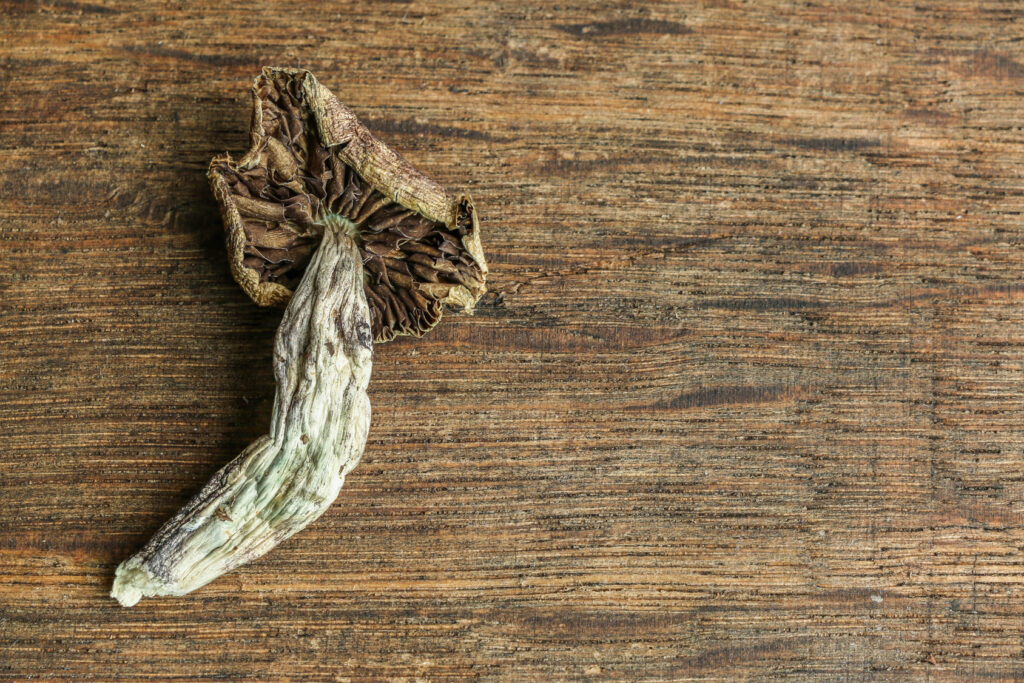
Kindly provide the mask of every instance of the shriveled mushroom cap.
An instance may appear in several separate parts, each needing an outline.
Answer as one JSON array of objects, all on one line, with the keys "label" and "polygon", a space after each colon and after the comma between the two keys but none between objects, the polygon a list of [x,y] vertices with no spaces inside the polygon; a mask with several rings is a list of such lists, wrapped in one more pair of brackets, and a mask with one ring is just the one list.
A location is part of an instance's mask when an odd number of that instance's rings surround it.
[{"label": "shriveled mushroom cap", "polygon": [[375,342],[388,341],[401,334],[420,336],[439,322],[444,304],[469,312],[485,291],[487,268],[480,243],[478,218],[468,195],[452,195],[412,167],[408,162],[371,134],[345,106],[306,69],[265,68],[254,81],[250,149],[236,164],[227,153],[212,160],[208,175],[226,226],[231,273],[244,290],[260,305],[279,305],[288,302],[328,224],[344,227],[357,242],[363,261],[365,290],[370,308]]}]

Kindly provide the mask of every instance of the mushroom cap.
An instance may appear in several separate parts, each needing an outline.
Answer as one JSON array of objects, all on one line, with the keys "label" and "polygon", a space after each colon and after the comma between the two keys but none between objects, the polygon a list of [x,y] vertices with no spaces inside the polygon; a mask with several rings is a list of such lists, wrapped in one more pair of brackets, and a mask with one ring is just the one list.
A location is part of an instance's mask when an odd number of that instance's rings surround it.
[{"label": "mushroom cap", "polygon": [[468,194],[450,194],[371,134],[345,106],[307,70],[265,67],[252,86],[253,107],[249,151],[235,163],[229,154],[213,158],[208,175],[224,221],[231,272],[246,293],[259,305],[283,305],[289,300],[328,224],[344,228],[356,241],[363,261],[364,283],[376,342],[388,341],[399,335],[421,336],[439,322],[444,304],[470,313],[485,290],[487,268],[480,243],[477,213]]}]

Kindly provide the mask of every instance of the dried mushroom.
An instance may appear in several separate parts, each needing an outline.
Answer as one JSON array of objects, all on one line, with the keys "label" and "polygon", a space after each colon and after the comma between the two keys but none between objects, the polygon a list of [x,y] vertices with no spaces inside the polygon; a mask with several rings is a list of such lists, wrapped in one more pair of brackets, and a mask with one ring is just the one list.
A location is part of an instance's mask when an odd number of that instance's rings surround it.
[{"label": "dried mushroom", "polygon": [[367,394],[374,344],[402,334],[420,336],[439,321],[444,304],[470,311],[484,291],[487,270],[480,245],[476,212],[468,196],[451,196],[369,133],[343,105],[307,71],[265,68],[254,84],[250,151],[236,164],[227,155],[213,159],[208,175],[224,217],[232,274],[259,305],[288,304],[275,338],[274,367],[277,388],[270,430],[217,473],[139,552],[118,566],[111,596],[130,607],[144,596],[183,595],[260,556],[319,517],[336,498],[347,475],[363,455],[371,411]]}]

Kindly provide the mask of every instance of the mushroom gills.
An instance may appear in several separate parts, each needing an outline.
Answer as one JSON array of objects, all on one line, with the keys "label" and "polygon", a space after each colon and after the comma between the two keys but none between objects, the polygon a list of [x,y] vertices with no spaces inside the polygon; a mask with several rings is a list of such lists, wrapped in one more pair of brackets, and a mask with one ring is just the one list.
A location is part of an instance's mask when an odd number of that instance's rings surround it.
[{"label": "mushroom gills", "polygon": [[348,220],[365,268],[372,329],[377,342],[387,342],[400,335],[420,336],[437,324],[446,305],[469,313],[485,291],[487,268],[480,245],[475,208],[466,195],[451,195],[421,174],[369,132],[344,105],[306,70],[266,68],[253,82],[252,148],[236,163],[228,154],[214,158],[208,174],[224,215],[233,275],[260,305],[284,303],[302,276],[324,224],[336,219]]},{"label": "mushroom gills", "polygon": [[324,221],[324,237],[286,309],[275,339],[274,366],[277,387],[270,431],[255,441],[209,481],[141,550],[118,567],[111,595],[126,607],[146,596],[186,594],[243,564],[256,559],[318,518],[338,496],[345,477],[361,459],[369,428],[370,408],[367,389],[372,367],[373,345],[370,313],[364,291],[361,258],[351,235],[352,225],[348,220]]}]

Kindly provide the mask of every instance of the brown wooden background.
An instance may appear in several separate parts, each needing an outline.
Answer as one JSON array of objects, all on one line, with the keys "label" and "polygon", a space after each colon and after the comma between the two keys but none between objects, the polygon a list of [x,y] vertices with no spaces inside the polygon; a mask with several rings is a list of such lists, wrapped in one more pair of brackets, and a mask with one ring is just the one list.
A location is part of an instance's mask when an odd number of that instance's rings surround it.
[{"label": "brown wooden background", "polygon": [[[15,680],[765,680],[1022,680],[1024,667],[1024,8],[1019,2],[796,2],[322,3],[5,0],[0,15],[0,675]],[[374,419],[367,454],[323,519],[263,559],[183,599],[154,599],[123,610],[107,597],[114,570],[214,472],[267,427],[273,388],[269,354],[280,311],[256,309],[229,277],[218,214],[203,175],[212,155],[247,145],[249,81],[264,64],[308,66],[377,132],[433,178],[473,193],[481,212],[492,290],[474,317],[450,315],[429,337],[379,346],[371,386]]]}]

